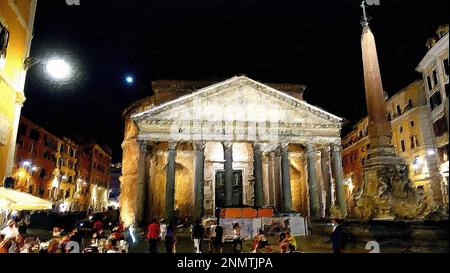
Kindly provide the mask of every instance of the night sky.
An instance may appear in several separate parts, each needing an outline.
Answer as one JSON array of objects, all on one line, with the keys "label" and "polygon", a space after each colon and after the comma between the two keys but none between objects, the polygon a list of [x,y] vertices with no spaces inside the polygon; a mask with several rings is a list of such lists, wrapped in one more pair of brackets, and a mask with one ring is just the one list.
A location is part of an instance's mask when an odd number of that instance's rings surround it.
[{"label": "night sky", "polygon": [[[305,0],[253,0],[81,0],[81,6],[67,6],[64,0],[39,0],[31,55],[36,58],[63,56],[75,64],[77,75],[65,84],[58,84],[45,77],[42,63],[30,68],[26,85],[27,100],[23,112],[25,116],[60,136],[77,136],[112,147],[115,162],[123,156],[120,146],[123,136],[123,121],[121,115],[124,108],[134,101],[152,94],[151,81],[161,79],[194,80],[223,80],[241,73],[261,82],[288,82],[306,84],[305,100],[350,121],[343,132],[348,132],[352,125],[366,115],[360,43],[361,29],[360,23],[361,13],[360,0]],[[448,0],[381,0],[381,6],[368,8],[368,14],[372,17],[371,26],[376,37],[384,88],[391,95],[421,76],[414,70],[426,52],[425,43],[428,37],[432,36],[439,25],[448,23]],[[128,74],[134,75],[137,82],[132,86],[125,85],[124,77]]]}]

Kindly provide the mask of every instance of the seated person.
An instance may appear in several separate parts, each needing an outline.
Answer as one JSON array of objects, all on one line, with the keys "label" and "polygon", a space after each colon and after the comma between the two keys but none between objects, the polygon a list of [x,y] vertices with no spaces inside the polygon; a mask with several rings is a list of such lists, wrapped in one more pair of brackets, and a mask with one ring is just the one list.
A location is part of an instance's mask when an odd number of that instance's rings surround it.
[{"label": "seated person", "polygon": [[258,229],[258,232],[256,236],[254,237],[253,246],[252,252],[257,253],[258,248],[259,249],[263,249],[269,246],[268,240],[265,235],[263,230],[262,229]]},{"label": "seated person", "polygon": [[242,252],[242,243],[241,232],[240,234],[241,229],[238,222],[233,225],[233,237],[234,253],[236,253],[238,243],[240,246],[240,251]]},{"label": "seated person", "polygon": [[292,236],[291,236],[290,232],[286,232],[284,235],[284,239],[281,239],[281,233],[280,236],[280,245],[281,253],[290,253],[296,250],[297,246],[295,238]]}]

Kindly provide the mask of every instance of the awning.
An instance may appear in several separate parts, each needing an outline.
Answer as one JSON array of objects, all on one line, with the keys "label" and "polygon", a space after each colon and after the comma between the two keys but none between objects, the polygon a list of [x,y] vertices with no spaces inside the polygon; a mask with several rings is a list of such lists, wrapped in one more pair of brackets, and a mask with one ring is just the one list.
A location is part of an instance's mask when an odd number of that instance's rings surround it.
[{"label": "awning", "polygon": [[0,187],[0,209],[21,211],[26,210],[52,210],[52,202],[39,198],[29,194],[13,190]]}]

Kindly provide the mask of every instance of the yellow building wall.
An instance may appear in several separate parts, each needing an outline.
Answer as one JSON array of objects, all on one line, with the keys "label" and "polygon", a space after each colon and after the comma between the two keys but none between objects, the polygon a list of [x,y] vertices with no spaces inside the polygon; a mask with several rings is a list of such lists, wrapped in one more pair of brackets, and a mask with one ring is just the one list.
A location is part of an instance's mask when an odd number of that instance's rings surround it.
[{"label": "yellow building wall", "polygon": [[11,175],[13,164],[15,141],[18,121],[20,117],[20,108],[24,100],[23,92],[26,73],[23,64],[29,53],[32,34],[32,29],[37,0],[24,0],[10,1],[2,0],[0,3],[0,22],[9,31],[9,40],[6,57],[4,66],[0,66],[0,121],[7,125],[2,133],[6,136],[6,143],[0,143],[0,185],[2,185],[5,177]]}]

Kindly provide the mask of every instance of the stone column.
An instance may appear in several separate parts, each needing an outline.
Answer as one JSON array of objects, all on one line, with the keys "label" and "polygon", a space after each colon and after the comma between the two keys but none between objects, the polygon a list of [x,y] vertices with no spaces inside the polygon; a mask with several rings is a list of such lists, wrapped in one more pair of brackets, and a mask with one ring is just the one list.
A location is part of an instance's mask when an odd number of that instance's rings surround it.
[{"label": "stone column", "polygon": [[289,153],[288,148],[289,144],[283,144],[281,147],[281,161],[282,183],[282,195],[283,193],[282,208],[283,212],[291,212],[292,210],[292,197],[291,193],[290,174],[290,166]]},{"label": "stone column", "polygon": [[330,216],[330,211],[332,204],[332,194],[331,196],[332,188],[331,174],[330,163],[330,148],[326,147],[321,150],[321,168],[322,172],[323,182],[325,193],[325,216]]},{"label": "stone column", "polygon": [[194,187],[194,218],[198,219],[202,217],[204,212],[203,208],[204,196],[204,163],[205,157],[204,152],[205,146],[205,142],[194,142],[195,156],[195,170],[194,174],[195,178]]},{"label": "stone column", "polygon": [[341,145],[332,145],[331,148],[332,152],[333,170],[333,174],[335,181],[335,188],[337,205],[342,213],[342,217],[346,217],[347,213],[346,200],[346,196],[344,184],[343,168],[342,166]]},{"label": "stone column", "polygon": [[224,153],[225,161],[224,165],[225,173],[225,206],[230,208],[233,204],[233,172],[233,160],[232,151],[233,143],[231,142],[223,142]]},{"label": "stone column", "polygon": [[254,177],[255,181],[254,188],[255,195],[254,196],[254,206],[257,207],[262,207],[264,203],[263,177],[262,176],[262,152],[260,148],[260,145],[256,143],[253,144],[254,166]]},{"label": "stone column", "polygon": [[274,152],[270,152],[267,156],[268,156],[268,170],[269,190],[269,206],[276,207],[276,198],[275,181],[274,162],[275,156]]},{"label": "stone column", "polygon": [[144,218],[146,203],[147,183],[148,171],[149,167],[147,164],[148,154],[151,148],[149,144],[145,141],[138,142],[139,148],[139,152],[137,165],[138,169],[137,170],[136,193],[136,216],[135,221],[138,226],[142,226],[145,225],[145,216]]},{"label": "stone column", "polygon": [[317,174],[315,166],[317,158],[316,159],[317,153],[316,148],[311,144],[307,144],[307,161],[308,177],[308,181],[310,202],[310,213],[311,217],[318,217],[320,208],[319,203],[319,199],[317,181]]},{"label": "stone column", "polygon": [[278,147],[274,152],[273,155],[273,178],[274,200],[274,204],[275,210],[280,213],[283,209],[283,205],[282,180],[282,174],[281,153],[281,148]]},{"label": "stone column", "polygon": [[177,142],[169,142],[168,151],[167,163],[166,168],[167,173],[166,174],[166,178],[165,201],[165,211],[166,217],[168,221],[174,221],[175,219],[174,211],[175,185],[176,163],[176,150]]}]

